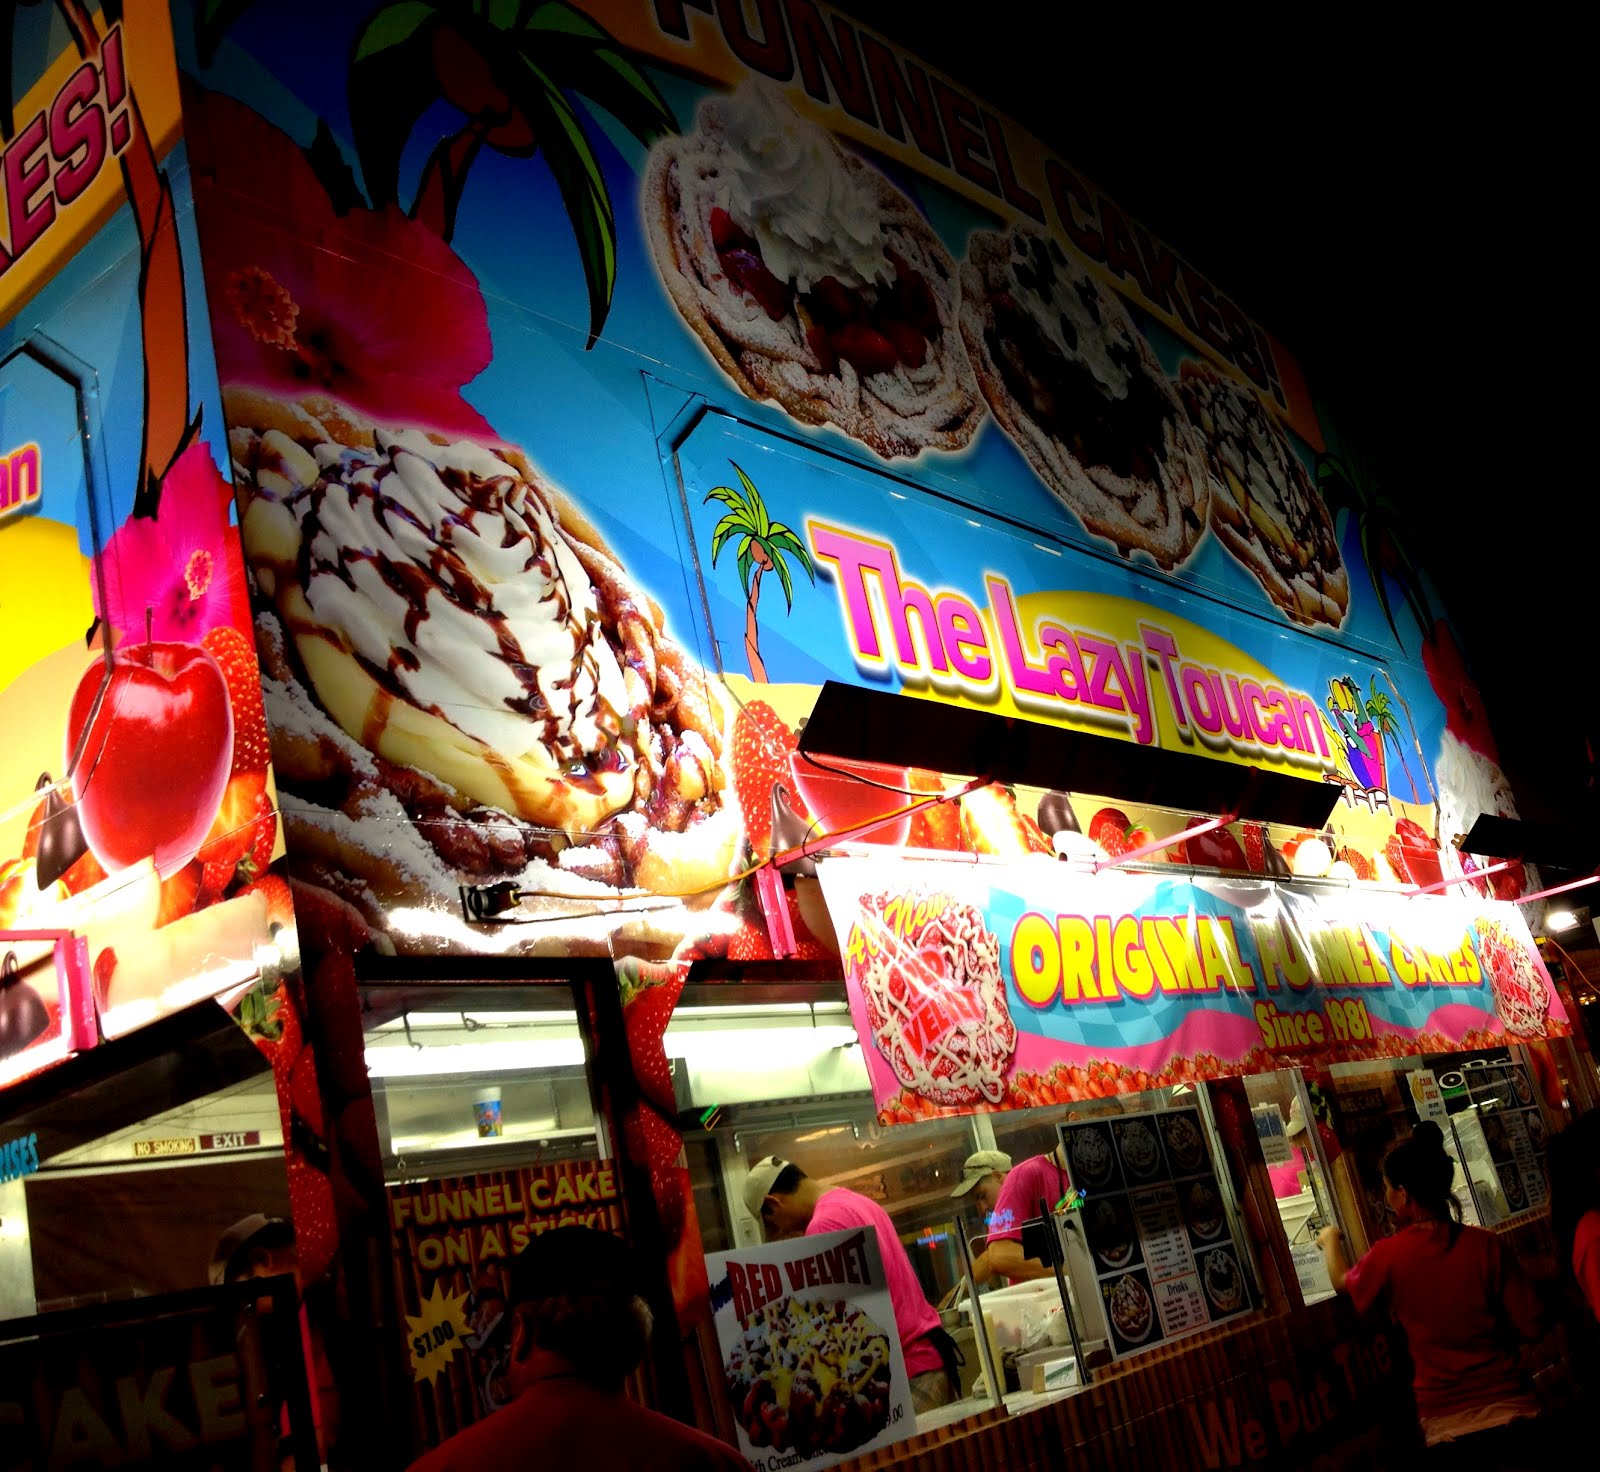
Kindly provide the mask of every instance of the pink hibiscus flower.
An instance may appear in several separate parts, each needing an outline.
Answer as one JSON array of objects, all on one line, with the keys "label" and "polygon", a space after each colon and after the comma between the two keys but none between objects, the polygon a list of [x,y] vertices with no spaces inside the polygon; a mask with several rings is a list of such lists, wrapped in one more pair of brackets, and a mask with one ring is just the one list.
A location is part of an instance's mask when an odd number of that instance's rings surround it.
[{"label": "pink hibiscus flower", "polygon": [[491,361],[492,349],[483,296],[474,275],[438,235],[392,206],[376,211],[356,207],[339,215],[306,155],[291,139],[250,109],[220,94],[191,91],[185,110],[202,125],[191,130],[197,212],[220,377],[227,384],[257,388],[291,400],[326,394],[385,428],[423,428],[449,435],[493,438],[493,430],[459,391]]},{"label": "pink hibiscus flower", "polygon": [[217,469],[208,445],[198,441],[182,453],[163,481],[157,517],[129,517],[113,536],[98,560],[101,577],[95,588],[95,612],[127,640],[153,640],[198,643],[207,631],[223,623],[249,629],[247,585],[237,535],[229,521],[233,490]]}]

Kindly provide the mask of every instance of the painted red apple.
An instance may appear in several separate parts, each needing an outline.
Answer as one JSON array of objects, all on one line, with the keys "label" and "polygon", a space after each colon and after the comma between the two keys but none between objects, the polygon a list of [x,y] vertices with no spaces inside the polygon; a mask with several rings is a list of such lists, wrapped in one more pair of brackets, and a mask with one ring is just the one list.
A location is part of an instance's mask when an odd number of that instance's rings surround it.
[{"label": "painted red apple", "polygon": [[[1223,870],[1246,870],[1248,866],[1244,852],[1238,841],[1228,828],[1220,828],[1185,839],[1183,846],[1186,856],[1186,862],[1197,867],[1211,867]],[[1196,817],[1191,823],[1196,825],[1205,820]]]},{"label": "painted red apple", "polygon": [[163,879],[193,861],[216,815],[229,776],[233,746],[233,722],[227,687],[220,667],[204,649],[193,644],[154,642],[126,646],[116,651],[109,674],[99,663],[83,675],[70,707],[66,743],[67,762],[82,748],[72,778],[80,824],[91,851],[109,873],[152,857]]},{"label": "painted red apple", "polygon": [[1411,819],[1403,817],[1396,821],[1395,832],[1399,839],[1411,881],[1425,887],[1438,883],[1442,877],[1442,869],[1440,851],[1426,830]]},{"label": "painted red apple", "polygon": [[1423,663],[1431,685],[1445,709],[1447,730],[1471,749],[1498,762],[1497,749],[1477,685],[1447,623],[1440,619],[1422,643]]}]

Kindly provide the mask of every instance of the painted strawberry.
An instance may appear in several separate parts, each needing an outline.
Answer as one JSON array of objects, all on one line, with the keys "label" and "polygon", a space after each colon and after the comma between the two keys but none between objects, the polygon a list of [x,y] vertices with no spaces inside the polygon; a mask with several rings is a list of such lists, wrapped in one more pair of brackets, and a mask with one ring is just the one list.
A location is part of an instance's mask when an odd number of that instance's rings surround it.
[{"label": "painted strawberry", "polygon": [[795,734],[772,707],[764,701],[751,701],[741,709],[735,723],[731,751],[731,762],[735,790],[744,819],[745,830],[753,852],[760,857],[769,853],[772,841],[772,796],[775,786],[785,787],[790,806],[800,818],[810,820],[810,813],[792,783],[790,757],[798,745]]},{"label": "painted strawberry", "polygon": [[248,638],[234,626],[219,626],[208,631],[201,643],[221,668],[228,688],[234,723],[233,773],[265,773],[269,762],[270,750],[264,712],[260,672],[256,652]]},{"label": "painted strawberry", "polygon": [[1128,839],[1128,830],[1115,828],[1111,823],[1101,824],[1095,840],[1110,859],[1117,859],[1132,851],[1133,846]]},{"label": "painted strawberry", "polygon": [[157,922],[159,928],[184,917],[200,907],[203,866],[196,860],[176,871],[161,882]]},{"label": "painted strawberry", "polygon": [[645,1097],[664,1113],[674,1113],[676,1108],[670,1064],[664,1049],[664,1035],[672,1013],[682,993],[684,982],[682,974],[670,974],[665,977],[657,977],[640,986],[624,1002],[624,1023],[635,1076]]},{"label": "painted strawberry", "polygon": [[[231,881],[234,867],[254,853],[262,829],[270,826],[272,836],[267,839],[269,852],[276,829],[276,818],[266,786],[266,774],[263,770],[239,772],[230,778],[216,817],[198,854],[200,861],[207,866],[206,889],[214,895],[222,893]],[[221,880],[214,888],[212,880]]]},{"label": "painted strawberry", "polygon": [[338,1246],[338,1233],[332,1186],[327,1174],[315,1167],[301,1155],[291,1149],[287,1153],[287,1177],[291,1216],[295,1232],[297,1278],[303,1286],[319,1282],[331,1268]]},{"label": "painted strawberry", "polygon": [[679,1165],[682,1143],[681,1136],[663,1117],[647,1104],[641,1104],[629,1113],[624,1123],[624,1137],[630,1160],[649,1172],[651,1188],[669,1251],[677,1245],[683,1233],[689,1190],[688,1172]]},{"label": "painted strawberry", "polygon": [[1383,854],[1396,880],[1402,883],[1413,883],[1405,855],[1405,848],[1398,834],[1391,834],[1384,847]]},{"label": "painted strawberry", "polygon": [[1097,811],[1091,820],[1088,831],[1089,837],[1103,848],[1106,846],[1104,834],[1108,831],[1112,831],[1117,839],[1123,838],[1132,825],[1126,814],[1121,810],[1114,808],[1104,808]]},{"label": "painted strawberry", "polygon": [[774,959],[774,953],[764,928],[755,924],[746,924],[729,938],[726,954],[729,961],[766,961]]},{"label": "painted strawberry", "polygon": [[692,1191],[685,1180],[685,1219],[678,1244],[669,1255],[667,1269],[676,1315],[682,1335],[687,1338],[700,1323],[708,1319],[711,1314],[709,1282],[702,1238],[695,1210]]},{"label": "painted strawberry", "polygon": [[271,874],[267,874],[246,887],[241,894],[261,894],[267,902],[269,926],[275,930],[293,924],[295,916],[291,890],[285,878]]},{"label": "painted strawberry", "polygon": [[312,941],[306,948],[330,954],[339,953],[352,956],[362,950],[371,942],[371,930],[364,916],[352,905],[325,888],[290,879],[290,887],[298,922]]},{"label": "painted strawberry", "polygon": [[312,1048],[307,1043],[289,1065],[287,1076],[287,1098],[292,1117],[302,1121],[319,1140],[325,1138],[325,1115]]},{"label": "painted strawberry", "polygon": [[290,1071],[303,1050],[301,1022],[295,1002],[284,979],[280,976],[263,979],[241,1000],[235,1020],[271,1065],[280,1100],[287,1107]]},{"label": "painted strawberry", "polygon": [[1527,888],[1527,872],[1521,859],[1513,859],[1508,868],[1489,876],[1489,882],[1497,899],[1508,901],[1515,900],[1525,893]]},{"label": "painted strawberry", "polygon": [[[961,825],[959,804],[953,799],[920,810],[912,816],[908,844],[912,847],[940,850],[955,850],[961,848]],[[910,773],[909,788],[920,793],[936,794],[945,791],[943,780],[935,774],[914,769]]]},{"label": "painted strawberry", "polygon": [[1247,821],[1240,824],[1240,835],[1247,869],[1253,873],[1265,873],[1267,868],[1266,853],[1268,841],[1264,824]]},{"label": "painted strawberry", "polygon": [[1363,881],[1373,881],[1377,876],[1376,867],[1367,855],[1351,847],[1343,847],[1338,850],[1337,858],[1350,866],[1355,873],[1357,879]]}]

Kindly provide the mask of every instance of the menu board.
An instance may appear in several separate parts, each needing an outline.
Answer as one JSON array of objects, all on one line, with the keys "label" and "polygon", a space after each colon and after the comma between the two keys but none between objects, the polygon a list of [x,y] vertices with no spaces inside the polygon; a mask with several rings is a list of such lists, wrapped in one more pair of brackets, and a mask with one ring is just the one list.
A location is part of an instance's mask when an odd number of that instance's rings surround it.
[{"label": "menu board", "polygon": [[1549,1197],[1545,1159],[1547,1134],[1532,1081],[1523,1062],[1509,1057],[1498,1059],[1473,1059],[1439,1076],[1439,1087],[1452,1115],[1484,1225],[1492,1226],[1505,1219],[1545,1207]]},{"label": "menu board", "polygon": [[1245,1255],[1231,1228],[1205,1130],[1197,1109],[1184,1109],[1121,1115],[1113,1119],[1061,1125],[1059,1131],[1073,1185],[1086,1191],[1082,1220],[1114,1358],[1121,1358],[1249,1311],[1254,1304]]},{"label": "menu board", "polygon": [[849,1229],[708,1255],[709,1280],[727,1399],[737,1427],[740,1450],[757,1468],[825,1468],[854,1455],[904,1439],[917,1431],[911,1392],[875,1230]]}]

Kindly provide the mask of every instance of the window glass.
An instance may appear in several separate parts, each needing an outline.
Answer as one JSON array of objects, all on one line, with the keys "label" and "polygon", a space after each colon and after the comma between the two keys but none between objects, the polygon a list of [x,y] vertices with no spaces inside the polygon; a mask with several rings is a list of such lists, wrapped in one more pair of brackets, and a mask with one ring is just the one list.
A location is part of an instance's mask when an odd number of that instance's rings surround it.
[{"label": "window glass", "polygon": [[1544,1209],[1549,1198],[1546,1144],[1549,1123],[1524,1050],[1504,1048],[1334,1065],[1331,1071],[1339,1113],[1341,1138],[1354,1155],[1368,1237],[1387,1235],[1394,1225],[1384,1199],[1381,1163],[1388,1146],[1407,1136],[1421,1118],[1433,1118],[1441,1126],[1446,1150],[1457,1163],[1453,1190],[1465,1221],[1493,1228]]},{"label": "window glass", "polygon": [[1311,1304],[1335,1295],[1315,1239],[1323,1226],[1339,1224],[1338,1210],[1317,1113],[1303,1076],[1297,1068],[1246,1077],[1244,1084],[1303,1302]]}]

